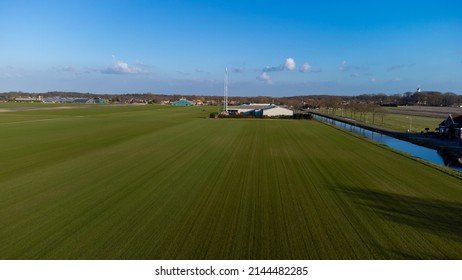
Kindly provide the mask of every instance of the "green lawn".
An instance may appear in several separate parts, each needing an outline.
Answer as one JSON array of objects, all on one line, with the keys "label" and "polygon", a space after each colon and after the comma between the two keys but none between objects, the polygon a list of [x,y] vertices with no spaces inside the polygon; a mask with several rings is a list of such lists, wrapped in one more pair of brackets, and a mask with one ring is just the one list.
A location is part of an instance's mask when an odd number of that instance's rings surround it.
[{"label": "green lawn", "polygon": [[[384,116],[384,126],[400,131],[406,131],[410,130],[410,132],[418,132],[425,131],[425,128],[429,128],[429,131],[434,131],[445,118],[439,118],[420,116],[409,116],[397,114],[389,113]],[[381,119],[375,123],[381,125]]]},{"label": "green lawn", "polygon": [[445,118],[445,117],[440,118],[424,116],[420,116],[400,114],[384,111],[375,113],[369,112],[362,114],[358,112],[354,113],[347,109],[345,110],[338,109],[335,113],[336,116],[350,118],[355,119],[369,125],[375,125],[380,126],[394,130],[405,132],[409,130],[409,131],[413,132],[417,132],[425,131],[425,128],[429,128],[429,131],[434,131]]},{"label": "green lawn", "polygon": [[102,107],[94,108],[0,113],[0,259],[415,259],[462,259],[462,181],[358,137],[315,121],[205,119],[215,108],[178,108],[155,106]]}]

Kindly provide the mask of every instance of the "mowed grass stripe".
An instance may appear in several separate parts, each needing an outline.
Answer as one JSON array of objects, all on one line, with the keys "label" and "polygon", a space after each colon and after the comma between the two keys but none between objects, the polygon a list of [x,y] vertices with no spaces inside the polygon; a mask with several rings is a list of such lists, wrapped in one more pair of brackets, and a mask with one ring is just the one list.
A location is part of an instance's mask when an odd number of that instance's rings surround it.
[{"label": "mowed grass stripe", "polygon": [[[52,207],[59,209],[73,210],[90,209],[76,220],[66,218],[68,213],[59,213],[65,224],[75,224],[77,230],[84,225],[79,224],[79,220],[96,220],[95,215],[103,215],[107,205],[112,206],[119,205],[121,199],[136,195],[136,190],[144,186],[142,182],[150,180],[149,173],[156,171],[149,163],[150,156],[155,156],[158,152],[160,157],[166,160],[165,162],[156,162],[159,172],[167,171],[168,178],[159,177],[165,181],[176,180],[174,172],[182,167],[178,162],[178,158],[184,158],[184,147],[178,146],[178,150],[173,153],[170,149],[165,149],[171,142],[169,136],[156,139],[158,143],[152,143],[142,140],[144,147],[132,142],[125,143],[122,147],[104,149],[100,152],[84,155],[76,158],[72,158],[66,163],[62,163],[47,168],[50,172],[44,179],[33,184],[44,189],[43,193],[39,193],[34,196],[36,203],[45,205],[50,200],[54,203],[38,212],[33,209],[24,216],[28,217],[31,214],[51,222],[47,216],[50,212],[59,214]],[[21,179],[19,183],[14,182],[13,186],[31,186],[31,182],[24,183]],[[36,179],[44,172],[40,170],[37,174],[31,174]],[[22,218],[17,213],[11,219]],[[149,193],[149,189],[142,189],[143,194]],[[19,205],[18,209],[25,210],[25,205]],[[196,145],[194,141],[189,144],[190,148]],[[27,219],[23,226],[30,226]],[[29,204],[29,198],[23,204]],[[45,233],[47,225],[43,223]],[[153,151],[146,151],[150,146]],[[24,189],[20,192],[25,193],[28,189]],[[126,165],[127,161],[134,164]],[[138,202],[135,198],[132,202]],[[155,144],[160,145],[155,148]]]},{"label": "mowed grass stripe", "polygon": [[[4,160],[0,164],[0,181],[4,178],[45,166],[67,158],[71,158],[84,153],[91,153],[97,150],[155,131],[171,127],[179,124],[178,119],[182,117],[167,113],[163,118],[156,118],[151,111],[140,110],[133,114],[133,107],[119,107],[117,108],[93,109],[65,111],[65,114],[74,113],[65,117],[44,123],[36,124],[22,124],[10,125],[0,130],[3,147],[0,151],[0,155]],[[44,117],[36,112],[31,112],[30,118],[37,120]],[[154,109],[155,113],[163,107]],[[102,111],[108,113],[101,116]],[[53,111],[56,115],[60,112]]]},{"label": "mowed grass stripe", "polygon": [[[369,259],[410,258],[461,258],[461,189],[459,180],[352,135],[313,121],[267,120],[212,120],[204,118],[205,113],[196,108],[172,108],[146,107],[138,109],[128,108],[109,108],[106,114],[91,109],[74,112],[82,116],[73,127],[59,126],[42,126],[41,130],[31,128],[29,123],[12,125],[18,133],[16,152],[22,147],[33,152],[24,140],[28,129],[46,144],[46,136],[56,136],[55,144],[75,148],[72,152],[63,152],[57,161],[53,146],[46,146],[40,154],[32,153],[30,160],[35,168],[22,169],[25,165],[11,157],[5,164],[14,163],[10,170],[22,170],[21,174],[0,177],[0,240],[0,258],[69,259]],[[75,123],[75,116],[70,113],[68,125]],[[81,139],[77,135],[89,135]],[[45,158],[36,159],[37,154]]]}]

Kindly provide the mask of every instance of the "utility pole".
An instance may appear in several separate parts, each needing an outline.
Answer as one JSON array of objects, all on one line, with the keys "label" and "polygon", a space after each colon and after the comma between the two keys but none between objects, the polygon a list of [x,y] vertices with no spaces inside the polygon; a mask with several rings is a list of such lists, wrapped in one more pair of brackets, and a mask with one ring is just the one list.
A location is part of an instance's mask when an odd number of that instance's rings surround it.
[{"label": "utility pole", "polygon": [[412,130],[412,116],[408,116],[405,118],[409,118],[410,121],[408,133],[409,132],[413,131]]},{"label": "utility pole", "polygon": [[228,71],[226,66],[225,70],[224,79],[224,112],[227,113],[228,113]]}]

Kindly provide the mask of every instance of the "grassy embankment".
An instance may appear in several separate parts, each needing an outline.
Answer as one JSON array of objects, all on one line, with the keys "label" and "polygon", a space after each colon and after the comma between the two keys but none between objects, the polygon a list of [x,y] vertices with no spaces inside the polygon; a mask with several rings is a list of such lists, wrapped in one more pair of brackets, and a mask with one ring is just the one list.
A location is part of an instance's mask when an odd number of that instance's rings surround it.
[{"label": "grassy embankment", "polygon": [[206,119],[209,113],[196,108],[142,107],[99,107],[88,109],[16,112],[2,113],[0,122],[0,259],[365,259],[462,258],[462,195],[461,180],[393,152],[383,147],[315,121]]}]

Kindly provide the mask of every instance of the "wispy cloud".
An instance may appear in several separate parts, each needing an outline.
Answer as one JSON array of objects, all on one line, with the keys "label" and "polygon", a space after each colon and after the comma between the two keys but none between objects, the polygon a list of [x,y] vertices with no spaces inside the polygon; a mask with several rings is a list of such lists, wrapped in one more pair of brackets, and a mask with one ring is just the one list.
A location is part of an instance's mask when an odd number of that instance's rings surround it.
[{"label": "wispy cloud", "polygon": [[292,58],[286,58],[283,64],[282,64],[278,66],[267,66],[263,68],[261,73],[258,77],[257,75],[257,80],[265,81],[268,85],[273,83],[271,78],[269,74],[267,73],[272,72],[278,72],[286,70],[291,71],[292,71],[297,68],[296,67],[296,63],[294,59]]},{"label": "wispy cloud", "polygon": [[55,71],[68,74],[72,74],[78,76],[85,74],[89,74],[95,72],[99,72],[102,70],[98,69],[93,69],[86,67],[82,69],[80,69],[77,67],[70,65],[65,65],[63,66],[58,66],[51,68]]},{"label": "wispy cloud", "polygon": [[244,73],[246,71],[245,67],[236,67],[232,69],[232,72],[237,73]]},{"label": "wispy cloud", "polygon": [[367,77],[371,77],[374,75],[373,74],[368,67],[352,65],[345,60],[344,60],[339,64],[338,69],[339,71],[343,72],[351,78]]},{"label": "wispy cloud", "polygon": [[22,70],[14,67],[12,66],[8,66],[4,67],[0,67],[0,78],[15,78],[22,77],[22,73],[21,75]]},{"label": "wispy cloud", "polygon": [[56,69],[59,71],[63,72],[76,73],[77,71],[77,69],[75,67],[68,65],[64,66],[60,66]]},{"label": "wispy cloud", "polygon": [[344,72],[350,71],[351,67],[348,64],[346,60],[343,60],[339,66],[338,65],[338,70]]},{"label": "wispy cloud", "polygon": [[267,72],[263,72],[256,78],[259,80],[266,82],[267,84],[271,84],[273,83],[271,78],[269,74]]},{"label": "wispy cloud", "polygon": [[299,71],[303,73],[310,72],[312,68],[310,64],[306,63],[304,63],[303,65],[302,63],[302,67],[301,65]]},{"label": "wispy cloud", "polygon": [[197,74],[207,74],[207,75],[211,74],[210,72],[200,69],[196,69],[198,68],[194,69],[194,72]]},{"label": "wispy cloud", "polygon": [[175,71],[179,74],[182,75],[191,75],[191,73],[183,71]]},{"label": "wispy cloud", "polygon": [[105,69],[101,70],[101,73],[106,74],[121,74],[119,75],[128,74],[148,74],[147,67],[143,62],[137,61],[134,66],[130,66],[129,64],[122,61],[117,61],[114,55],[113,56],[113,64]]},{"label": "wispy cloud", "polygon": [[387,68],[387,72],[389,72],[405,68],[413,67],[415,64],[413,63],[411,64],[401,64],[393,65]]},{"label": "wispy cloud", "polygon": [[318,73],[322,72],[322,69],[320,68],[313,68],[309,63],[305,63],[300,66],[299,71],[301,73]]},{"label": "wispy cloud", "polygon": [[284,69],[284,65],[279,65],[281,66],[267,66],[263,68],[263,72],[272,72],[283,71]]}]

